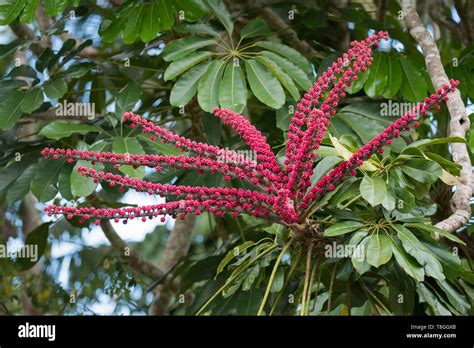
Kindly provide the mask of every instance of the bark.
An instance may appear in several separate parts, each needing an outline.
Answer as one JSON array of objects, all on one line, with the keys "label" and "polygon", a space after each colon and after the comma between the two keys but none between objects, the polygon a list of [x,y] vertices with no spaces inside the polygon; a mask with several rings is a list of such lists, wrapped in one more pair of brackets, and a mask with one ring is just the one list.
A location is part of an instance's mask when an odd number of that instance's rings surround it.
[{"label": "bark", "polygon": [[[39,213],[35,206],[36,200],[30,192],[23,200],[20,213],[23,225],[22,226],[23,236],[26,240],[28,234],[41,224],[41,218]],[[35,307],[31,299],[27,294],[26,289],[22,288],[21,295],[21,303],[23,311],[23,315],[42,315],[42,311]],[[37,277],[41,275],[41,269],[38,262],[34,267],[27,271],[24,277],[31,280],[26,282],[28,282],[32,288],[39,286]]]},{"label": "bark", "polygon": [[[460,184],[456,185],[456,189],[451,199],[452,214],[444,220],[436,224],[436,226],[448,232],[452,232],[466,224],[471,216],[470,199],[472,195],[472,168],[470,159],[466,145],[463,143],[452,143],[452,153],[453,161],[462,166],[460,177]],[[404,0],[402,3],[405,23],[410,30],[411,35],[421,47],[429,75],[436,90],[448,82],[448,78],[442,64],[439,51],[434,40],[423,24],[416,10],[416,2],[413,0]],[[460,92],[458,90],[450,94],[447,104],[450,116],[449,133],[450,136],[457,136],[465,139],[466,133],[470,127],[470,123],[466,113],[465,106],[461,98]]]},{"label": "bark", "polygon": [[[170,272],[182,257],[186,256],[190,248],[192,235],[195,222],[197,216],[189,215],[183,220],[176,220],[173,229],[170,234],[169,238],[160,267],[165,272]],[[178,290],[179,290],[179,281],[176,279],[157,287],[155,293],[155,297],[149,311],[149,315],[168,315],[170,306],[171,306]]]},{"label": "bark", "polygon": [[124,241],[121,238],[117,233],[109,220],[101,220],[101,227],[106,237],[110,242],[113,248],[126,257],[129,267],[135,271],[150,278],[150,279],[157,280],[164,276],[164,272],[160,268],[156,266],[144,259],[138,251],[134,248],[130,246]]}]

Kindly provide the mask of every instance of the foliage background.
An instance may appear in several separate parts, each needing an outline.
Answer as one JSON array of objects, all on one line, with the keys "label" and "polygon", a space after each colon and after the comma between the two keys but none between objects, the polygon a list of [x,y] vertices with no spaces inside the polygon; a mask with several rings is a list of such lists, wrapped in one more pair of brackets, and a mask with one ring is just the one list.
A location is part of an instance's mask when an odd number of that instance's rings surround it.
[{"label": "foliage background", "polygon": [[[179,249],[166,252],[175,221],[113,225],[119,235],[149,262],[167,268],[167,275],[157,282],[132,268],[120,251],[112,247],[99,228],[48,218],[41,212],[46,203],[119,206],[152,201],[147,196],[95,185],[75,173],[71,165],[43,161],[38,153],[46,146],[134,153],[176,154],[174,149],[165,145],[157,146],[120,125],[123,111],[135,111],[182,135],[231,149],[246,149],[239,138],[209,113],[216,104],[244,113],[267,138],[275,152],[282,156],[292,109],[317,76],[348,48],[351,40],[362,39],[374,31],[387,30],[392,38],[375,53],[373,67],[356,82],[329,128],[332,138],[325,137],[313,179],[321,177],[347,155],[376,135],[395,118],[379,116],[382,101],[418,102],[434,91],[421,53],[400,20],[400,5],[395,1],[223,1],[217,0],[167,1],[19,0],[0,4],[0,69],[2,73],[0,92],[0,242],[21,244],[36,241],[43,255],[37,265],[0,259],[0,312],[7,314],[147,314],[158,292],[170,298],[160,313],[195,314],[229,278],[236,279],[205,309],[214,314],[255,314],[259,308],[283,239],[284,231],[247,216],[218,218],[205,214],[184,224],[191,239]],[[464,244],[451,240],[436,242],[429,231],[411,226],[429,252],[428,261],[407,256],[412,263],[441,268],[442,277],[427,269],[425,282],[412,279],[384,246],[389,240],[381,241],[381,251],[391,255],[360,266],[348,260],[325,259],[317,269],[312,290],[316,294],[311,303],[311,314],[361,315],[380,314],[472,314],[473,292],[471,226],[457,231]],[[379,171],[347,181],[320,209],[317,218],[332,216],[340,222],[388,221],[387,212],[394,212],[416,224],[439,221],[448,215],[451,185],[460,168],[450,161],[449,142],[465,140],[448,138],[448,113],[444,106],[416,130],[393,143],[391,152],[375,163]],[[459,79],[463,101],[469,106],[473,97],[473,3],[468,1],[418,1],[418,11],[435,37],[449,78]],[[275,303],[274,314],[297,314],[305,282],[304,250],[297,248],[283,258],[283,266],[272,276],[271,303]],[[123,173],[156,182],[214,186],[224,184],[221,177],[163,170],[160,174],[126,167]],[[57,117],[55,107],[63,101],[94,103],[97,118]],[[364,231],[354,232],[344,243],[361,242]],[[236,271],[250,259],[254,263],[236,278]],[[474,149],[474,137],[469,134],[466,140],[471,153]],[[340,209],[353,203],[354,196],[359,199],[349,211]],[[241,247],[239,257],[232,258],[234,247]],[[269,249],[264,257],[255,260],[260,251]],[[274,301],[294,295],[295,301]]]}]

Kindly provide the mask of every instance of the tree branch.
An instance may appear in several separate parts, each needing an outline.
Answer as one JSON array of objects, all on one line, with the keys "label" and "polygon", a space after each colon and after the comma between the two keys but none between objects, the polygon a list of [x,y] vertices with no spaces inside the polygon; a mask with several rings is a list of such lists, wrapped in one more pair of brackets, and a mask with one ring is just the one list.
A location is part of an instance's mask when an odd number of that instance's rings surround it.
[{"label": "tree branch", "polygon": [[[189,215],[183,220],[176,220],[165,249],[163,259],[159,267],[165,272],[169,272],[178,262],[181,258],[187,255],[191,242],[194,224],[196,219],[196,215]],[[168,315],[174,297],[179,288],[179,281],[175,279],[167,284],[160,285],[156,290],[154,300],[149,310],[149,315]]]},{"label": "tree branch", "polygon": [[134,248],[126,244],[117,233],[109,220],[101,220],[101,227],[106,237],[111,243],[112,247],[124,255],[127,259],[129,267],[141,274],[146,276],[151,279],[156,280],[164,276],[164,272],[156,266],[144,259],[138,251]]},{"label": "tree branch", "polygon": [[265,6],[260,10],[260,14],[263,19],[274,29],[279,31],[279,35],[288,43],[295,49],[310,59],[316,58],[320,59],[324,58],[323,55],[318,52],[313,48],[305,41],[300,39],[299,38],[295,30],[290,27],[283,19],[269,7]]},{"label": "tree branch", "polygon": [[[466,224],[471,216],[470,199],[472,195],[472,170],[470,158],[465,143],[452,143],[452,150],[453,161],[462,166],[460,177],[460,184],[456,188],[451,200],[451,204],[453,211],[452,215],[436,224],[436,226],[446,231],[451,232]],[[416,2],[413,0],[403,0],[402,7],[403,5],[404,20],[407,26],[410,30],[411,35],[421,47],[429,75],[436,90],[448,82],[448,78],[444,70],[441,60],[439,51],[432,37],[421,21],[416,9]],[[450,136],[456,136],[465,138],[466,134],[470,127],[470,122],[466,115],[466,110],[459,91],[457,90],[450,95],[447,105],[450,115],[450,127],[449,132]]]}]

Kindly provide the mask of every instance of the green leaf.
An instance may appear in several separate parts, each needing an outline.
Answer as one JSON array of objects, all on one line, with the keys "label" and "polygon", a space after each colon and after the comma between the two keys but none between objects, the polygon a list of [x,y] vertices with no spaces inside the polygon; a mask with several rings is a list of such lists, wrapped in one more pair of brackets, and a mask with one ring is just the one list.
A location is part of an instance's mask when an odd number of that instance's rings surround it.
[{"label": "green leaf", "polygon": [[360,191],[363,198],[373,206],[376,206],[384,201],[385,197],[387,194],[387,190],[386,185],[382,178],[377,176],[376,177],[372,177],[365,175],[361,182],[360,187]]},{"label": "green leaf", "polygon": [[138,36],[139,31],[141,23],[143,27],[144,19],[142,22],[142,15],[144,15],[143,8],[145,7],[140,4],[135,4],[130,11],[127,21],[123,30],[122,36],[124,44],[130,44],[134,42]]},{"label": "green leaf", "polygon": [[85,124],[78,124],[58,121],[54,121],[42,128],[39,134],[48,138],[56,140],[67,137],[77,133],[78,134],[84,135],[90,132],[101,132],[102,130],[101,128]]},{"label": "green leaf", "polygon": [[340,222],[336,223],[325,229],[324,234],[324,236],[329,237],[342,235],[347,233],[352,232],[363,227],[363,224],[359,222],[355,221],[342,221],[344,222]]},{"label": "green leaf", "polygon": [[7,76],[10,77],[17,77],[21,76],[24,77],[28,77],[34,79],[36,78],[36,71],[31,66],[27,65],[21,65],[16,67],[11,70],[10,71]]},{"label": "green leaf", "polygon": [[152,3],[144,6],[144,11],[140,31],[140,37],[143,42],[148,42],[154,39],[158,34],[160,27],[160,15],[158,5],[154,3]]},{"label": "green leaf", "polygon": [[216,37],[220,35],[219,31],[212,27],[212,26],[202,23],[181,23],[173,28],[176,32],[185,33],[199,34],[208,35],[214,37]]},{"label": "green leaf", "polygon": [[166,30],[171,28],[173,25],[175,20],[173,12],[172,3],[168,0],[157,0],[158,12],[160,15],[160,20],[162,29]]},{"label": "green leaf", "polygon": [[192,67],[212,56],[212,53],[207,51],[202,51],[190,54],[180,59],[174,61],[169,65],[164,74],[164,80],[166,81],[171,80],[175,78]]},{"label": "green leaf", "polygon": [[374,59],[366,82],[364,86],[364,89],[367,95],[372,98],[382,95],[383,90],[387,84],[388,71],[386,54],[380,53],[374,55]]},{"label": "green leaf", "polygon": [[44,10],[47,16],[54,16],[58,14],[62,14],[68,4],[68,0],[47,0],[45,1],[44,2]]},{"label": "green leaf", "polygon": [[456,236],[454,231],[453,233],[447,232],[435,226],[429,224],[417,223],[408,223],[404,225],[407,227],[412,227],[416,228],[436,234],[438,234],[448,239],[466,246],[466,243]]},{"label": "green leaf", "polygon": [[368,69],[368,70],[364,72],[360,72],[358,75],[358,79],[353,81],[352,82],[351,86],[346,88],[346,92],[350,94],[354,94],[360,91],[364,86],[368,78],[370,73],[370,69]]},{"label": "green leaf", "polygon": [[90,102],[94,104],[96,113],[100,114],[105,110],[106,106],[106,93],[102,79],[103,78],[97,77],[92,82],[91,87],[90,98]]},{"label": "green leaf", "polygon": [[231,36],[234,28],[234,24],[232,20],[231,16],[224,2],[225,1],[217,0],[204,0],[204,3],[210,8],[213,13],[223,25],[229,34]]},{"label": "green leaf", "polygon": [[405,162],[400,166],[402,170],[405,174],[422,183],[432,184],[437,181],[438,177],[440,177],[442,173],[442,167],[435,162],[419,159],[412,159]]},{"label": "green leaf", "polygon": [[282,267],[279,267],[275,275],[270,291],[271,292],[273,293],[281,291],[282,287],[283,289],[284,281],[284,271]]},{"label": "green leaf", "polygon": [[421,139],[412,143],[411,143],[406,147],[408,148],[415,147],[419,147],[417,148],[428,146],[440,144],[453,143],[465,143],[464,139],[460,137],[452,136],[454,137],[447,137],[432,139]]},{"label": "green leaf", "polygon": [[286,45],[269,41],[259,41],[255,44],[257,46],[276,53],[285,58],[289,60],[303,70],[307,74],[312,73],[312,69],[310,64],[304,56],[294,49]]},{"label": "green leaf", "polygon": [[405,99],[411,102],[418,102],[424,99],[426,95],[427,88],[426,83],[422,76],[415,66],[407,59],[400,59],[403,75],[403,82],[401,86],[401,93]]},{"label": "green leaf", "polygon": [[309,90],[312,86],[311,82],[308,78],[306,73],[296,65],[289,60],[284,58],[279,55],[269,51],[261,51],[259,55],[266,57],[270,59],[274,62],[285,72],[299,85],[301,89],[305,91]]},{"label": "green leaf", "polygon": [[40,202],[46,202],[54,198],[58,192],[56,186],[57,180],[59,173],[65,162],[62,158],[61,160],[54,160],[42,161],[40,166],[31,184],[31,191]]},{"label": "green leaf", "polygon": [[232,63],[228,63],[225,70],[224,75],[219,92],[219,104],[223,107],[239,113],[242,112],[246,105],[247,97],[247,90],[243,74],[240,65]]},{"label": "green leaf", "polygon": [[393,98],[397,93],[401,86],[403,77],[401,69],[400,64],[397,58],[393,57],[394,56],[387,55],[387,65],[386,69],[387,73],[387,83],[385,88],[382,94],[384,98],[389,99]]},{"label": "green leaf", "polygon": [[10,24],[12,22],[16,19],[22,10],[25,5],[26,0],[3,0],[0,4],[0,24],[1,26]]},{"label": "green leaf", "polygon": [[22,114],[21,109],[22,102],[24,97],[22,93],[13,89],[3,100],[0,100],[0,129],[11,129],[15,124]]},{"label": "green leaf", "polygon": [[49,232],[49,227],[52,222],[47,222],[42,224],[27,234],[25,241],[25,246],[36,249],[33,257],[27,258],[25,257],[16,259],[15,263],[21,271],[25,271],[32,268],[39,260],[43,255],[46,249]]},{"label": "green leaf", "polygon": [[116,98],[115,113],[118,119],[122,120],[123,113],[131,111],[140,98],[141,90],[136,84],[132,83],[128,83],[125,87],[120,90]]},{"label": "green leaf", "polygon": [[276,126],[280,129],[285,132],[289,130],[289,126],[291,122],[293,116],[289,109],[289,105],[284,105],[283,107],[277,110],[276,111]]},{"label": "green leaf", "polygon": [[408,274],[417,281],[422,282],[424,279],[424,272],[423,267],[420,267],[413,258],[409,255],[407,255],[405,251],[399,243],[398,243],[391,238],[390,237],[390,241],[393,254],[397,262],[400,266]]},{"label": "green leaf", "polygon": [[442,315],[444,316],[451,315],[451,313],[439,300],[435,294],[427,288],[424,283],[417,283],[417,292],[419,296],[419,300],[421,303],[425,302],[429,305],[432,310],[434,315]]},{"label": "green leaf", "polygon": [[78,172],[78,167],[92,168],[98,172],[102,171],[104,167],[102,163],[97,162],[93,165],[88,161],[83,160],[79,160],[75,165],[71,173],[70,180],[71,188],[71,192],[73,196],[78,197],[86,197],[92,194],[96,189],[99,183],[94,183],[93,179],[89,177],[85,177]]},{"label": "green leaf", "polygon": [[39,4],[40,0],[28,0],[30,1],[26,1],[26,4],[20,17],[20,21],[23,23],[30,23],[34,20],[37,8]]},{"label": "green leaf", "polygon": [[216,60],[211,62],[208,68],[199,81],[198,88],[198,100],[199,104],[204,111],[210,112],[219,105],[219,91],[224,70],[225,66],[225,61]]},{"label": "green leaf", "polygon": [[73,200],[74,197],[72,193],[71,184],[71,175],[74,168],[72,165],[65,165],[61,170],[58,177],[58,188],[59,192],[64,199],[69,200]]},{"label": "green leaf", "polygon": [[67,91],[67,86],[66,82],[62,79],[57,79],[59,80],[50,81],[44,84],[43,88],[48,98],[53,99],[58,99],[62,97]]},{"label": "green leaf", "polygon": [[264,36],[271,35],[271,31],[266,22],[266,21],[259,17],[252,20],[245,25],[240,32],[241,38],[250,38],[260,36]]},{"label": "green leaf", "polygon": [[381,204],[386,210],[391,211],[395,209],[396,207],[396,200],[392,187],[386,185],[386,194]]},{"label": "green leaf", "polygon": [[300,96],[298,89],[291,78],[274,62],[270,59],[266,57],[262,56],[256,56],[256,60],[264,64],[273,74],[279,80],[281,84],[289,93],[294,100],[299,100]]},{"label": "green leaf", "polygon": [[337,156],[326,156],[317,164],[314,170],[313,174],[311,178],[311,182],[312,182],[314,186],[318,181],[339,163],[341,162],[341,158]]},{"label": "green leaf", "polygon": [[174,155],[178,155],[182,154],[181,150],[177,148],[170,144],[164,144],[159,140],[154,141],[143,135],[138,135],[137,138],[143,142],[154,148],[158,154],[168,155],[172,156]]},{"label": "green leaf", "polygon": [[280,109],[285,102],[285,95],[283,89],[278,81],[265,66],[255,60],[246,60],[245,64],[248,82],[253,93],[261,102],[275,109]]},{"label": "green leaf", "polygon": [[[128,154],[144,154],[145,152],[142,146],[139,141],[135,138],[127,137],[116,137],[112,144],[112,151],[117,153]],[[121,166],[119,170],[129,176],[134,177],[141,179],[145,176],[145,169],[142,165],[136,169],[129,165],[124,165],[126,166]]]},{"label": "green leaf", "polygon": [[357,245],[351,257],[352,264],[359,274],[362,275],[370,269],[370,265],[368,263],[365,258],[365,254],[366,246],[368,242],[368,238],[366,238],[367,232],[365,231],[357,231],[353,236],[349,242],[349,245]]},{"label": "green leaf", "polygon": [[38,170],[38,164],[33,164],[26,169],[11,185],[6,193],[5,198],[7,205],[10,205],[17,201],[22,200],[30,190],[31,183]]},{"label": "green leaf", "polygon": [[236,257],[238,256],[244,251],[255,244],[255,242],[251,241],[247,241],[229,251],[219,264],[217,268],[216,275],[215,277],[221,273],[229,263],[231,261]]},{"label": "green leaf", "polygon": [[445,281],[437,281],[440,287],[446,295],[449,301],[457,311],[458,311],[462,314],[467,315],[471,307],[471,306],[464,296],[459,293],[448,281],[444,280]]},{"label": "green leaf", "polygon": [[207,70],[209,66],[209,62],[206,62],[193,68],[180,77],[173,87],[170,94],[170,104],[174,106],[183,106],[187,104],[192,98],[195,94],[198,87],[198,83]]},{"label": "green leaf", "polygon": [[385,235],[380,233],[376,233],[368,237],[368,241],[366,247],[366,259],[369,264],[377,268],[386,263],[391,259],[392,255],[392,250],[389,237]]},{"label": "green leaf", "polygon": [[396,231],[398,236],[402,243],[405,250],[418,261],[419,264],[422,265],[427,275],[439,280],[444,280],[445,278],[441,264],[428,248],[415,237],[412,232],[402,225],[392,225]]},{"label": "green leaf", "polygon": [[[129,15],[133,8],[133,6],[127,6],[122,10],[116,18],[112,20],[109,24],[105,30],[101,26],[100,32],[102,40],[106,43],[112,42],[116,38],[120,31],[122,31],[127,20]],[[106,22],[104,21],[101,23],[103,24]]]},{"label": "green leaf", "polygon": [[213,39],[198,37],[189,37],[185,38],[174,40],[167,44],[163,50],[161,54],[164,60],[168,62],[176,60],[184,57],[190,53],[195,51],[200,48],[216,44],[215,40]]}]

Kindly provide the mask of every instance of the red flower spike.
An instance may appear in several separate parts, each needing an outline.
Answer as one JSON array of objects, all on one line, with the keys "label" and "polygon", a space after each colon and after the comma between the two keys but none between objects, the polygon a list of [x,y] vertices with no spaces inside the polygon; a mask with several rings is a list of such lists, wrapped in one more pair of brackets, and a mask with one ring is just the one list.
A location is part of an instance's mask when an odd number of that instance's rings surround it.
[{"label": "red flower spike", "polygon": [[40,154],[46,159],[65,159],[68,164],[78,160],[112,164],[115,172],[123,165],[130,165],[135,168],[142,166],[153,168],[158,172],[165,168],[196,170],[198,174],[206,173],[219,173],[225,180],[238,179],[252,183],[254,189],[190,186],[153,183],[138,179],[83,167],[78,168],[79,173],[95,181],[118,187],[121,193],[127,188],[150,194],[177,199],[170,202],[152,205],[116,209],[106,208],[47,206],[45,210],[48,216],[65,215],[69,220],[78,215],[82,224],[92,218],[98,226],[103,218],[126,224],[128,220],[139,219],[144,222],[158,216],[163,224],[169,216],[183,220],[187,214],[199,215],[206,211],[219,217],[228,212],[234,217],[244,213],[275,222],[289,225],[295,222],[302,222],[317,200],[322,198],[327,192],[335,190],[346,175],[357,176],[356,168],[376,152],[383,153],[383,147],[391,145],[393,138],[399,137],[401,131],[410,129],[410,125],[418,126],[417,116],[426,114],[430,106],[439,111],[438,102],[448,100],[448,93],[453,92],[460,82],[452,80],[399,119],[391,124],[379,135],[362,147],[347,160],[340,163],[316,183],[311,182],[316,151],[319,147],[337,107],[346,95],[345,91],[357,78],[357,74],[366,70],[372,63],[372,47],[377,47],[380,39],[388,39],[386,32],[380,32],[359,42],[353,41],[349,50],[318,77],[317,81],[299,102],[289,128],[285,167],[280,167],[264,136],[241,115],[223,108],[214,108],[213,113],[238,133],[255,154],[255,158],[246,158],[233,151],[194,141],[175,134],[128,111],[123,116],[124,122],[129,122],[130,128],[140,128],[150,140],[171,144],[185,153],[177,156],[121,154],[67,149],[45,148]]}]

